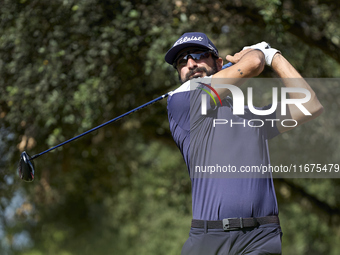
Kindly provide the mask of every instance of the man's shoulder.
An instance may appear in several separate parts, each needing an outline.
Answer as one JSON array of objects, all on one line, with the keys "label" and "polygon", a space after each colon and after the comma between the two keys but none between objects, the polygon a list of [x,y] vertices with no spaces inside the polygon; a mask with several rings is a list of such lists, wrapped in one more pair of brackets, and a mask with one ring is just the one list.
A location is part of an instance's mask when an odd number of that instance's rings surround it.
[{"label": "man's shoulder", "polygon": [[206,76],[206,77],[191,79],[193,80],[189,80],[182,84],[181,86],[169,93],[169,96],[173,96],[175,94],[183,92],[189,92],[193,90],[196,90],[199,85],[200,87],[202,83],[211,83],[211,80],[212,76]]},{"label": "man's shoulder", "polygon": [[173,96],[175,94],[183,92],[187,92],[190,91],[190,81],[186,81],[188,82],[183,83],[181,86],[174,90],[170,92],[169,91],[169,96]]}]

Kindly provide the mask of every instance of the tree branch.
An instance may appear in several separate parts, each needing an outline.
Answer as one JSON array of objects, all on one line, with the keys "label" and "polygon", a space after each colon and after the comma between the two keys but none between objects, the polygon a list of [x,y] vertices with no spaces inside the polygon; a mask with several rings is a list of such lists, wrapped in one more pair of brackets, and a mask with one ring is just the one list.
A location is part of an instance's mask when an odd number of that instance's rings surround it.
[{"label": "tree branch", "polygon": [[[318,48],[333,59],[340,64],[340,47],[333,43],[331,39],[326,37],[322,30],[317,33],[323,35],[317,38],[310,35],[303,25],[304,24],[303,20],[299,20],[296,15],[292,18],[296,21],[292,25],[288,19],[281,18],[283,22],[284,32],[287,32],[299,38],[303,42],[309,46]],[[232,3],[224,3],[223,7],[227,12],[231,12],[232,14],[244,17],[244,22],[251,24],[255,24],[260,27],[265,27],[267,24],[263,17],[260,13],[259,9],[249,6],[237,6]]]},{"label": "tree branch", "polygon": [[309,193],[302,187],[286,179],[274,179],[276,190],[280,190],[283,186],[288,187],[292,195],[288,198],[292,201],[300,204],[303,202],[308,201],[310,206],[313,208],[312,211],[318,214],[323,219],[327,221],[329,225],[334,225],[334,223],[339,221],[340,209],[338,208],[334,208],[327,203],[319,199],[313,195]]}]

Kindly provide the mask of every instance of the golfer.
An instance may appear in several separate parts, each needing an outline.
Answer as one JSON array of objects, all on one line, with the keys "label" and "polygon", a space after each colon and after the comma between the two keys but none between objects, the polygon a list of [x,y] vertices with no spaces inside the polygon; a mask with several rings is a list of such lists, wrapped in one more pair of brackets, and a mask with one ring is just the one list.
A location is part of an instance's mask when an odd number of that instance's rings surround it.
[{"label": "golfer", "polygon": [[[192,208],[193,218],[188,239],[182,249],[182,255],[245,254],[281,254],[281,230],[278,215],[278,207],[271,173],[264,178],[251,178],[257,175],[250,175],[245,178],[228,178],[229,172],[221,172],[214,177],[211,171],[239,169],[243,166],[268,166],[270,163],[268,147],[268,140],[305,122],[313,119],[322,113],[323,109],[314,92],[301,76],[279,51],[264,42],[247,47],[234,55],[225,56],[227,61],[234,64],[230,67],[222,70],[223,60],[219,55],[217,49],[205,34],[196,32],[182,34],[165,55],[165,61],[176,68],[182,85],[171,93],[168,98],[168,116],[172,135],[185,160],[192,183]],[[302,93],[294,93],[292,88],[300,88],[310,93],[310,99],[302,104],[309,114],[303,113],[297,104],[287,104],[286,115],[281,115],[281,107],[264,116],[255,115],[248,107],[244,107],[244,114],[232,114],[236,104],[235,94],[231,99],[231,89],[217,86],[223,78],[229,84],[240,86],[246,78],[257,77],[263,70],[266,65],[270,66],[283,81],[285,87],[290,88],[289,98],[300,100],[307,96]],[[294,120],[293,125],[281,125],[284,119]],[[227,120],[228,125],[216,125],[215,120]],[[263,111],[271,109],[271,105],[256,109]],[[248,122],[253,119],[257,120],[261,125]]]}]

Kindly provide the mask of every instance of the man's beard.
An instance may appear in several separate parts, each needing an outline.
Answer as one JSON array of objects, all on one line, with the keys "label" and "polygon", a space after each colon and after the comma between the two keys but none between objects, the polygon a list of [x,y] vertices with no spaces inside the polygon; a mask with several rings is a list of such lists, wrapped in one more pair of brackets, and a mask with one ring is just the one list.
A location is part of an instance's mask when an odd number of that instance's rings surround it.
[{"label": "man's beard", "polygon": [[[214,65],[209,72],[206,67],[198,67],[194,69],[189,71],[186,76],[184,80],[183,81],[179,75],[179,78],[182,84],[191,79],[201,77],[201,76],[203,73],[203,72],[208,76],[215,74],[217,71],[217,65],[216,61],[214,61]],[[202,74],[199,74],[197,77],[196,75],[190,78],[190,76],[197,72],[202,72]]]}]

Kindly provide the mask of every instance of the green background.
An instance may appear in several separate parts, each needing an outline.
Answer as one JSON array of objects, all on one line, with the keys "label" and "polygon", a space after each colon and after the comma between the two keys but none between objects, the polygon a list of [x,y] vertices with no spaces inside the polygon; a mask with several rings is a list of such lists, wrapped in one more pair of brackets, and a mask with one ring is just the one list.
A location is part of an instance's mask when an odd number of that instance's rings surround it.
[{"label": "green background", "polygon": [[[147,254],[179,254],[189,232],[191,216],[190,180],[182,156],[172,140],[169,130],[166,111],[166,100],[157,103],[79,140],[36,159],[36,181],[27,184],[18,178],[16,170],[21,150],[33,155],[151,100],[179,86],[177,74],[164,60],[164,55],[178,37],[185,32],[200,31],[207,33],[219,50],[222,57],[239,51],[244,47],[264,40],[280,50],[305,78],[339,78],[340,74],[340,5],[338,1],[282,0],[207,1],[89,0],[76,1],[62,0],[0,0],[0,7],[0,253],[5,255],[20,254],[28,255]],[[335,255],[340,253],[340,200],[339,179],[276,179],[275,184],[283,232],[283,254],[324,254]],[[270,142],[272,163],[276,165],[292,163],[340,163],[339,132],[340,121],[338,117],[340,89],[336,80],[331,84],[326,83],[314,88],[326,111],[321,117],[297,129],[284,134]],[[260,77],[275,77],[273,71],[267,67]]]}]

